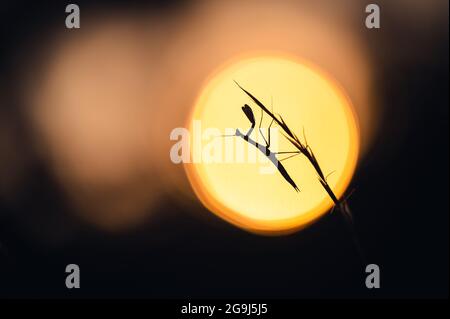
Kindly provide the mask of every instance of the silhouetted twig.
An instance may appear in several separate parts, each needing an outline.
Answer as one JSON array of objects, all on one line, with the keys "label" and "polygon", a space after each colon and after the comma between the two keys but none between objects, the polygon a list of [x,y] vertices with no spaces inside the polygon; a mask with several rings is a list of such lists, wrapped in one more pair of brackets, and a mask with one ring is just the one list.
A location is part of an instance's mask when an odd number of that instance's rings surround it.
[{"label": "silhouetted twig", "polygon": [[283,134],[298,151],[306,157],[317,173],[319,181],[335,205],[334,207],[340,211],[346,222],[352,235],[354,243],[361,260],[365,263],[365,257],[355,231],[353,216],[347,201],[347,197],[340,199],[335,195],[327,181],[327,179],[322,170],[311,148],[308,144],[305,137],[304,139],[304,144],[288,126],[281,115],[276,116],[261,102],[254,96],[235,81],[238,87],[248,95],[253,101],[257,105],[268,115],[273,119],[278,126],[282,128]]}]

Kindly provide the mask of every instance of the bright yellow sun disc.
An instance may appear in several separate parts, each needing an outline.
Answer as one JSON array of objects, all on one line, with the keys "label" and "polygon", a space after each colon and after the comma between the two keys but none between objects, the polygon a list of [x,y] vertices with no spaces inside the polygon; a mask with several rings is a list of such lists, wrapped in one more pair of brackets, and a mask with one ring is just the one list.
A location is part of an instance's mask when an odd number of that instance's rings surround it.
[{"label": "bright yellow sun disc", "polygon": [[[341,197],[349,184],[357,163],[359,144],[359,134],[357,120],[349,99],[338,85],[314,66],[292,58],[265,56],[241,60],[222,69],[211,77],[199,95],[189,120],[191,152],[199,154],[195,162],[185,165],[189,180],[197,196],[207,208],[222,218],[249,231],[268,234],[284,233],[299,229],[317,219],[330,209],[333,204],[317,178],[316,171],[303,155],[295,156],[281,162],[300,190],[296,192],[277,170],[271,170],[270,163],[260,151],[256,158],[249,158],[249,148],[254,147],[238,137],[221,137],[238,127],[244,134],[250,127],[250,123],[241,108],[245,103],[251,107],[255,117],[256,127],[250,136],[264,145],[264,140],[257,128],[261,118],[261,109],[236,85],[235,81],[251,93],[276,114],[281,115],[291,130],[305,143],[311,147],[325,175],[329,175],[327,180],[336,195]],[[280,134],[282,130],[273,124],[271,147],[273,151],[284,152],[297,150]],[[213,144],[216,153],[214,161],[204,161],[202,155]],[[267,139],[267,129],[270,123],[270,117],[265,113],[261,125],[263,136]],[[279,159],[286,158],[289,154],[278,154]],[[239,158],[240,151],[247,155],[245,159]]]}]

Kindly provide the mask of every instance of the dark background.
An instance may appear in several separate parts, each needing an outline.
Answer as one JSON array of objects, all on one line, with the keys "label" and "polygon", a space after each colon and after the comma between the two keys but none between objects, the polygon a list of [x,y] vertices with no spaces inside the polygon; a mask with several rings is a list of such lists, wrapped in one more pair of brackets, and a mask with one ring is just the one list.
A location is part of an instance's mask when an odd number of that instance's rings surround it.
[{"label": "dark background", "polygon": [[[346,297],[403,298],[425,298],[448,297],[448,230],[449,224],[448,187],[448,17],[439,27],[410,29],[398,23],[398,17],[382,6],[382,28],[375,32],[362,28],[376,66],[376,89],[384,111],[378,136],[351,183],[357,190],[349,200],[356,219],[356,227],[369,262],[378,264],[381,269],[381,290],[367,290],[364,284],[364,270],[339,215],[328,215],[301,232],[281,237],[262,237],[240,230],[205,212],[206,218],[198,218],[176,203],[168,199],[158,209],[164,213],[157,221],[121,234],[106,233],[84,224],[70,215],[55,184],[43,165],[37,161],[31,164],[32,172],[22,187],[19,198],[12,203],[0,201],[0,297],[191,297],[342,298]],[[21,118],[20,106],[16,105],[17,83],[13,65],[27,56],[23,49],[31,39],[42,37],[58,20],[66,5],[26,4],[1,4],[1,32],[0,78],[7,100],[0,107],[15,119],[13,125],[22,151],[26,152],[28,131]],[[60,223],[76,228],[78,235],[62,246],[37,244],[28,230],[28,224],[46,227],[50,221],[56,229]],[[65,265],[76,262],[81,268],[81,290],[68,290],[65,286]],[[178,10],[186,3],[182,1],[163,1],[149,3],[131,2],[127,6],[145,6],[157,10]],[[84,12],[99,5],[120,6],[118,1],[91,4],[78,1]],[[361,9],[367,4],[361,1]]]}]

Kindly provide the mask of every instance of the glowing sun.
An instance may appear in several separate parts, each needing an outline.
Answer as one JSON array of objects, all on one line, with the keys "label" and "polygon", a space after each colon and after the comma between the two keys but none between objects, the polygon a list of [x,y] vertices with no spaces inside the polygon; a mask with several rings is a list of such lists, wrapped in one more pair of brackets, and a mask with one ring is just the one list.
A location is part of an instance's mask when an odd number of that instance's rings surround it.
[{"label": "glowing sun", "polygon": [[[236,85],[235,80],[268,107],[273,109],[273,114],[280,114],[294,133],[302,140],[306,139],[325,174],[334,172],[326,179],[338,198],[342,196],[350,182],[357,163],[359,147],[359,133],[357,119],[350,102],[343,90],[329,77],[315,67],[300,60],[277,56],[263,56],[240,60],[219,70],[207,81],[194,106],[188,123],[191,142],[191,154],[204,144],[217,142],[225,159],[228,155],[228,161],[198,161],[184,165],[189,179],[197,196],[206,207],[219,216],[235,225],[250,231],[267,234],[276,234],[290,232],[301,228],[317,219],[334,205],[318,180],[316,172],[302,154],[281,162],[300,189],[297,193],[278,171],[266,172],[273,163],[253,160],[237,160],[226,146],[232,140],[235,148],[245,151],[254,147],[241,138],[206,135],[194,127],[200,123],[202,130],[213,127],[223,134],[237,128],[246,133],[250,126],[249,120],[242,111],[241,107],[247,104],[252,108],[257,125],[251,136],[257,141],[265,143],[257,128],[261,117],[261,109]],[[277,125],[272,125],[272,151],[296,151],[281,133],[276,135]],[[261,126],[266,139],[270,118],[265,113]],[[286,156],[276,155],[280,159]]]}]

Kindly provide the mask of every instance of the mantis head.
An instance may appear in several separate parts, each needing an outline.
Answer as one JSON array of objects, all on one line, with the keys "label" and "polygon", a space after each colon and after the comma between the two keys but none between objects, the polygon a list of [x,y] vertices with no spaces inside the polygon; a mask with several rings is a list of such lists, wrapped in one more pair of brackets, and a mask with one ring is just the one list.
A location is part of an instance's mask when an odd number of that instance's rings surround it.
[{"label": "mantis head", "polygon": [[253,128],[255,125],[255,118],[252,110],[250,106],[246,104],[241,108],[251,123]]}]

